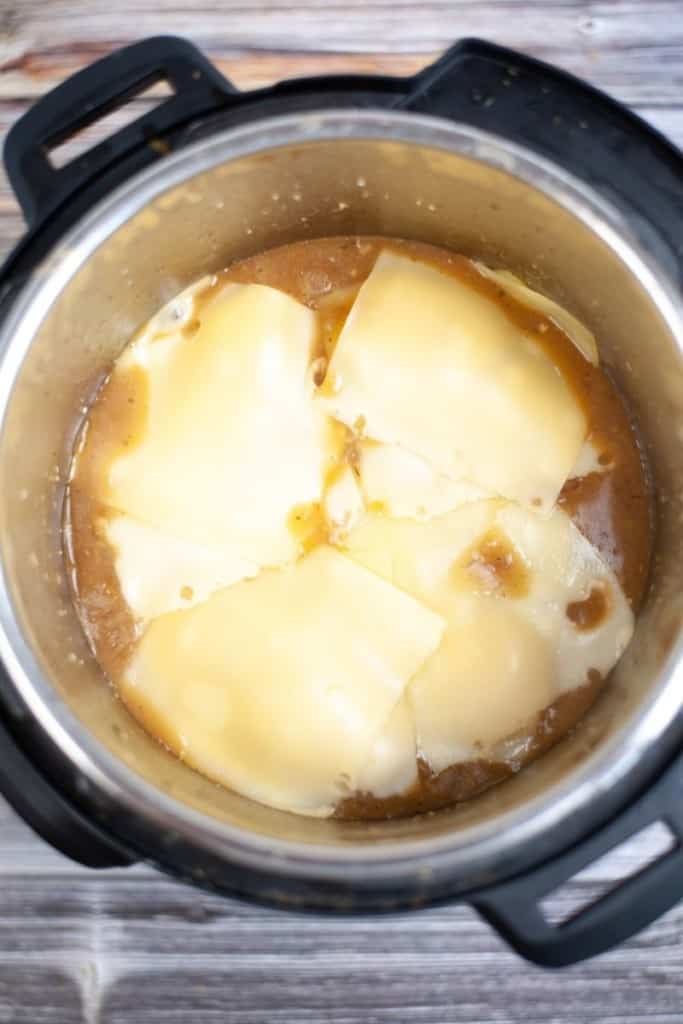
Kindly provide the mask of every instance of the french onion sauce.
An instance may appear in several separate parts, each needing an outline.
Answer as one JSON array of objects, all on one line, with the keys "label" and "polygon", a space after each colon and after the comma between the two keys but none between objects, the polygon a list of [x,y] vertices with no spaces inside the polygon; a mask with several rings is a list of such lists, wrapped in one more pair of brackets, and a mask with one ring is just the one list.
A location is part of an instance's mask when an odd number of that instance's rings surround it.
[{"label": "french onion sauce", "polygon": [[[497,303],[506,316],[544,348],[574,392],[589,421],[589,438],[606,470],[567,481],[558,501],[616,574],[634,611],[638,609],[645,590],[651,551],[651,501],[642,458],[625,403],[605,369],[591,366],[552,320],[523,305],[502,290],[496,282],[478,274],[464,257],[423,243],[361,236],[325,238],[276,248],[241,261],[217,275],[216,285],[196,298],[196,317],[200,320],[202,303],[227,281],[264,284],[285,291],[320,314],[319,356],[329,356],[357,292],[382,249],[391,249],[434,266],[462,280]],[[98,500],[102,475],[116,454],[135,445],[145,428],[147,401],[145,374],[132,370],[106,380],[93,404],[68,495],[65,526],[76,589],[75,602],[98,662],[114,684],[130,656],[138,636],[135,620],[122,596],[114,565],[115,554],[96,525],[107,513]],[[408,815],[435,809],[470,798],[506,778],[551,747],[572,728],[597,697],[605,682],[597,671],[590,671],[584,685],[562,696],[504,744],[506,760],[494,761],[483,758],[451,766],[437,775],[418,759],[419,780],[407,793],[382,799],[359,792],[339,802],[335,813],[338,818],[378,818]],[[505,540],[492,531],[459,558],[451,571],[465,573],[489,587],[492,579],[503,596],[523,596],[528,586],[525,565],[505,548]],[[595,627],[607,612],[605,593],[594,588],[585,600],[568,605],[566,613],[578,630]],[[308,548],[323,540],[321,520],[309,506],[293,510],[290,526]],[[164,738],[143,706],[129,708],[155,738]],[[188,324],[189,333],[199,325]]]}]

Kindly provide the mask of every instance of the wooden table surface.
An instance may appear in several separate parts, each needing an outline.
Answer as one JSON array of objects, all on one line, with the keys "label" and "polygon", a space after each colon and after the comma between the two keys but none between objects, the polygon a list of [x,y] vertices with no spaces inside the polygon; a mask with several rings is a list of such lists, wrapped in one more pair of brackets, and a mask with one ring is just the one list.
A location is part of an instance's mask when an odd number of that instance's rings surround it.
[{"label": "wooden table surface", "polygon": [[[524,964],[466,907],[443,908],[387,918],[305,919],[224,900],[177,885],[146,867],[97,873],[77,867],[44,846],[5,806],[0,811],[0,1024],[288,1024],[409,1022],[413,1024],[584,1024],[681,1024],[683,1020],[683,905],[621,949],[558,975]],[[240,88],[250,88],[286,76],[340,71],[408,73],[421,67],[453,40],[466,35],[479,35],[539,56],[588,79],[630,105],[683,147],[683,0],[572,0],[550,3],[533,0],[433,0],[420,4],[396,0],[278,0],[272,3],[211,0],[0,0],[0,130],[5,131],[32,101],[67,76],[116,47],[153,34],[176,33],[194,40]],[[589,870],[558,899],[566,905],[631,872],[654,848],[654,837],[644,836]],[[4,179],[0,183],[0,250],[3,254],[22,232],[22,219]]]}]

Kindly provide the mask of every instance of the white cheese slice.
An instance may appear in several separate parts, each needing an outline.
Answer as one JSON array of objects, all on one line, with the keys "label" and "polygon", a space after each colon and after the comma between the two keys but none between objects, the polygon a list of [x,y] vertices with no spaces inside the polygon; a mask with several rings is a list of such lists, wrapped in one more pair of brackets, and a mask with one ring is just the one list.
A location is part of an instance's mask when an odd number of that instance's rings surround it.
[{"label": "white cheese slice", "polygon": [[[633,636],[635,622],[632,609],[614,572],[604,563],[591,543],[571,524],[572,541],[570,562],[564,577],[564,613],[558,616],[559,630],[552,632],[553,639],[557,638],[556,659],[556,672],[557,688],[560,693],[568,692],[576,686],[578,680],[585,679],[590,671],[596,671],[604,678],[621,657]],[[594,591],[602,592],[606,605],[605,619],[594,628],[578,629],[567,615],[567,609],[576,604],[587,600]]]},{"label": "white cheese slice", "polygon": [[[427,460],[400,446],[365,440],[358,443],[360,484],[366,507],[396,518],[406,517],[427,520],[454,510],[467,503],[484,500],[495,495],[467,479],[454,479],[436,470]],[[569,479],[608,471],[611,466],[600,461],[600,454],[591,440],[586,440],[569,475]],[[359,510],[357,506],[354,521],[358,520]]]},{"label": "white cheese slice", "polygon": [[[568,515],[560,508],[556,508],[550,517],[540,517],[513,503],[498,502],[492,524],[492,529],[497,529],[523,567],[528,570],[527,580],[528,592],[525,596],[517,596],[514,603],[530,602],[553,611],[564,609],[564,597],[573,549],[581,536]],[[463,583],[464,577],[458,575],[458,582]]]},{"label": "white cheese slice", "polygon": [[585,416],[568,384],[537,342],[518,330],[495,304],[464,283],[425,264],[384,251],[362,287],[340,334],[319,398],[322,407],[343,422],[374,440],[400,445],[430,461],[437,470],[455,479],[463,478],[487,490],[549,512],[574,463],[588,430]]},{"label": "white cheese slice", "polygon": [[448,610],[450,597],[452,593],[451,570],[453,564],[493,523],[499,500],[469,503],[445,515],[423,522],[408,518],[396,519],[369,512],[344,541],[344,549],[349,556],[378,575],[409,593],[435,611]]},{"label": "white cheese slice", "polygon": [[[509,540],[530,568],[528,593],[513,602],[554,647],[556,660],[555,676],[558,695],[582,684],[591,668],[605,676],[618,660],[630,640],[634,625],[633,613],[616,576],[563,510],[558,508],[548,520],[529,515],[517,505],[505,503],[499,506],[494,522]],[[568,614],[570,607],[586,600],[593,590],[600,592],[604,601],[604,615],[594,628],[577,629]]]},{"label": "white cheese slice", "polygon": [[418,781],[418,775],[416,743],[412,707],[404,695],[395,707],[384,728],[376,738],[371,748],[369,759],[357,774],[356,788],[359,793],[369,793],[380,799],[404,793]]},{"label": "white cheese slice", "polygon": [[524,284],[522,280],[508,270],[493,270],[483,263],[475,262],[476,269],[483,276],[494,281],[508,294],[522,304],[537,311],[549,319],[566,334],[586,360],[597,366],[599,362],[598,348],[594,335],[575,317],[559,304]]},{"label": "white cheese slice", "polygon": [[356,526],[363,514],[365,505],[362,493],[355,475],[350,465],[342,465],[331,482],[327,484],[323,499],[323,508],[328,528],[330,539],[335,543],[339,542]]},{"label": "white cheese slice", "polygon": [[601,461],[602,454],[591,440],[587,439],[581,449],[574,465],[569,475],[569,479],[584,477],[593,474],[603,474],[613,468],[613,464],[610,459]]},{"label": "white cheese slice", "polygon": [[149,620],[174,610],[190,607],[205,600],[215,591],[243,579],[255,576],[260,569],[256,564],[223,549],[217,550],[161,532],[157,528],[124,515],[115,515],[102,523],[105,535],[115,552],[115,568],[123,596],[136,619]]},{"label": "white cheese slice", "polygon": [[127,453],[116,458],[110,468],[106,501],[117,510],[179,538],[239,556],[264,567],[296,559],[301,547],[287,524],[294,507],[320,501],[324,477],[339,435],[313,401],[306,377],[316,333],[315,314],[284,293],[260,285],[230,285],[202,311],[200,329],[191,338],[153,341],[132,347],[125,357],[148,370],[148,413],[145,433]]},{"label": "white cheese slice", "polygon": [[[427,522],[391,519],[368,513],[344,543],[349,555],[448,619],[449,626],[439,650],[409,684],[408,693],[414,711],[418,750],[436,772],[458,761],[480,757],[564,693],[585,684],[592,669],[605,677],[622,654],[633,632],[633,614],[615,576],[561,508],[545,518],[514,503],[493,500],[469,504]],[[598,604],[604,595],[604,614],[589,628],[578,628],[569,613],[571,607],[580,618],[582,603],[597,591]],[[491,569],[478,555],[489,537],[504,543]],[[522,584],[505,583],[505,571],[517,567]]]},{"label": "white cheese slice", "polygon": [[436,774],[453,764],[484,757],[499,740],[523,727],[534,714],[552,702],[554,690],[552,647],[510,602],[474,596],[462,596],[451,603],[448,629],[440,648],[410,684],[409,696],[415,719],[418,751]]},{"label": "white cheese slice", "polygon": [[491,496],[485,489],[465,479],[453,479],[435,470],[428,461],[401,446],[364,441],[359,444],[361,487],[368,507],[378,509],[390,516],[427,519],[447,513],[468,502],[479,501]]},{"label": "white cheese slice", "polygon": [[327,545],[320,547],[290,567],[263,572],[255,578],[214,593],[204,604],[155,619],[142,638],[125,675],[121,692],[130,705],[153,717],[158,729],[191,766],[245,795],[274,807],[315,815],[329,814],[343,794],[356,789],[359,772],[374,752],[375,740],[385,727],[408,682],[439,645],[445,625],[441,618]]},{"label": "white cheese slice", "polygon": [[163,337],[178,336],[195,316],[196,298],[209,289],[215,284],[216,278],[211,275],[207,275],[186,288],[162,306],[147,322],[131,343],[131,347],[136,346],[142,347]]}]

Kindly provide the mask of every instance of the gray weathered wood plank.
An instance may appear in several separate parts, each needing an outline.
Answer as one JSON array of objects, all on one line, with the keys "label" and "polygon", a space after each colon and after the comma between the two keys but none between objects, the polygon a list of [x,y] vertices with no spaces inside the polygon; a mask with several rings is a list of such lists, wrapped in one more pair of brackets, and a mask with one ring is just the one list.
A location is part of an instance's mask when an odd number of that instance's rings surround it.
[{"label": "gray weathered wood plank", "polygon": [[[447,907],[383,918],[361,917],[349,920],[281,914],[180,887],[145,867],[98,874],[76,868],[29,837],[28,830],[4,809],[0,817],[3,842],[0,848],[0,1019],[29,1024],[81,1020],[106,1024],[146,1024],[153,1021],[243,1024],[328,1021],[340,1024],[399,1021],[493,1024],[525,1020],[535,1024],[571,1024],[596,1018],[612,1024],[672,1024],[681,1020],[683,956],[683,908],[674,911],[623,949],[563,974],[560,978],[522,963],[501,944],[467,907]],[[646,850],[641,846],[618,854],[609,871],[612,876],[632,869]],[[581,883],[586,897],[595,891],[601,873]]]}]

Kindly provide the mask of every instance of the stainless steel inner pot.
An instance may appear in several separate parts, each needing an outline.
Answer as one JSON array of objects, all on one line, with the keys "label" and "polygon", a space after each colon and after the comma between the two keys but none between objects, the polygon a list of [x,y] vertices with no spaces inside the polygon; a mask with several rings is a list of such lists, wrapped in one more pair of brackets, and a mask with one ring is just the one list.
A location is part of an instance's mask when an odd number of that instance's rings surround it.
[{"label": "stainless steel inner pot", "polygon": [[[61,748],[85,787],[91,786],[152,834],[181,838],[226,860],[288,876],[385,885],[449,875],[453,891],[533,859],[534,841],[559,828],[567,841],[589,826],[597,797],[614,791],[648,767],[683,705],[683,670],[677,652],[683,609],[679,575],[683,524],[683,310],[664,257],[646,224],[636,229],[579,182],[525,150],[473,129],[414,114],[337,112],[282,117],[213,135],[139,174],[86,216],[33,274],[2,327],[0,378],[0,509],[1,523],[0,654],[19,693],[48,736]],[[173,758],[135,724],[102,677],[84,639],[71,603],[62,556],[60,518],[71,446],[82,407],[133,331],[164,302],[199,276],[265,248],[318,235],[375,233],[429,241],[513,270],[565,305],[596,332],[602,355],[626,395],[642,432],[657,494],[657,541],[650,590],[635,636],[606,693],[572,736],[518,776],[466,805],[414,819],[369,824],[311,820],[268,809],[214,785]]]}]

